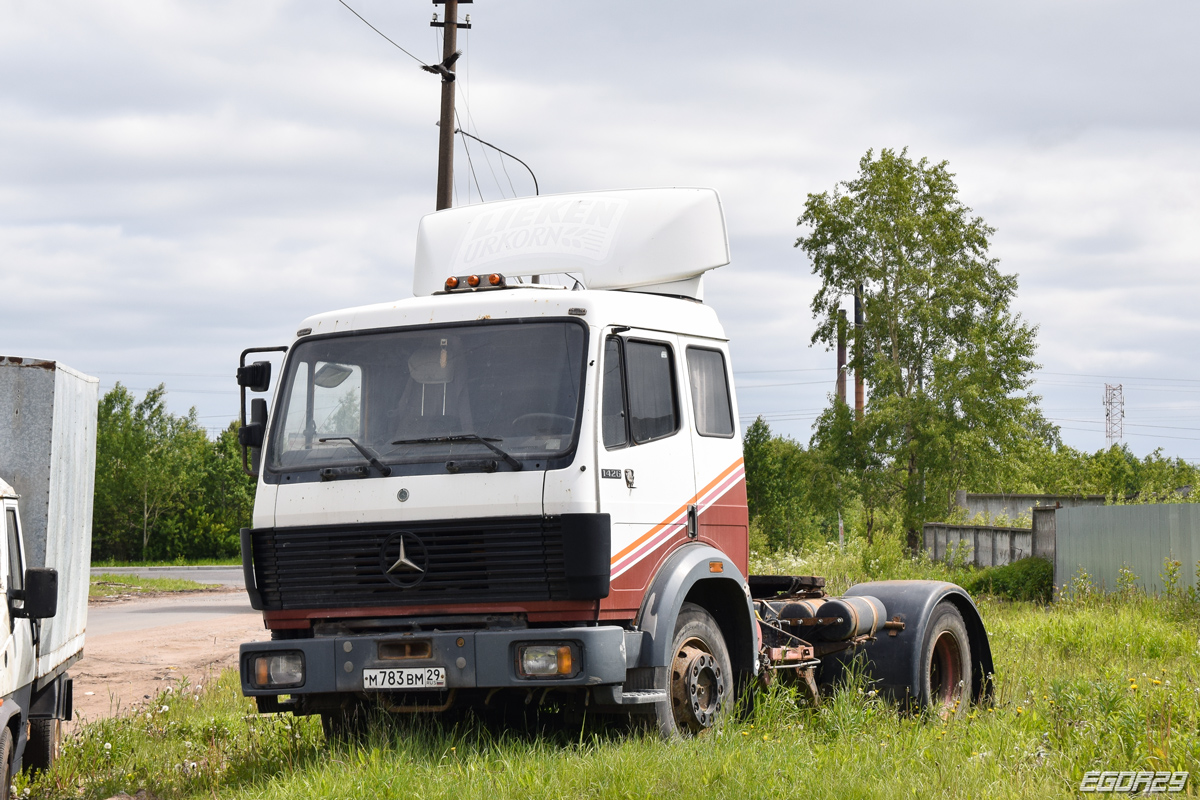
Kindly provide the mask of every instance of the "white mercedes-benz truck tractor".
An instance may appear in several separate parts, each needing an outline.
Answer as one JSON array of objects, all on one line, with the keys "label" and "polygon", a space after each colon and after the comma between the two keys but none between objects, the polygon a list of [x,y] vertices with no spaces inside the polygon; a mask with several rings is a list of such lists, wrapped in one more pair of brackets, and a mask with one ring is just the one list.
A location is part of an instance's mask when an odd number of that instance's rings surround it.
[{"label": "white mercedes-benz truck tractor", "polygon": [[[702,733],[714,726],[741,693],[778,675],[796,681],[815,701],[852,656],[862,653],[874,685],[905,703],[946,705],[987,696],[992,660],[980,614],[964,590],[949,583],[897,581],[857,585],[841,597],[827,597],[819,576],[750,576],[745,475],[728,339],[714,309],[703,302],[703,275],[730,262],[723,209],[715,190],[671,187],[513,199],[439,211],[420,220],[411,299],[324,313],[305,319],[287,346],[246,349],[239,368],[246,467],[258,478],[252,527],[241,532],[246,588],[272,637],[240,647],[241,688],[263,711],[321,715],[329,733],[346,729],[368,706],[398,713],[539,706],[642,715],[666,735]],[[285,353],[270,405],[272,363],[246,357],[273,350]]]}]

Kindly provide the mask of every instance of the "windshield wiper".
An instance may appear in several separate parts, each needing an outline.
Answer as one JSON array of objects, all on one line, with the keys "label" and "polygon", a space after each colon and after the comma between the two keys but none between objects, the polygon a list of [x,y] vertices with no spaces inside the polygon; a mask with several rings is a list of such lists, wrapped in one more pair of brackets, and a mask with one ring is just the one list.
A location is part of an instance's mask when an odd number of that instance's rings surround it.
[{"label": "windshield wiper", "polygon": [[492,443],[503,440],[499,438],[484,437],[473,433],[442,436],[436,436],[412,439],[405,439],[394,441],[390,444],[395,445],[435,443],[448,443],[466,441],[474,441],[480,443],[502,458],[515,471],[520,471],[523,467],[522,463]]},{"label": "windshield wiper", "polygon": [[318,442],[323,443],[341,440],[350,442],[368,461],[373,466],[380,472],[383,477],[387,477],[391,475],[391,468],[381,462],[375,453],[348,436],[331,437],[319,438]]}]

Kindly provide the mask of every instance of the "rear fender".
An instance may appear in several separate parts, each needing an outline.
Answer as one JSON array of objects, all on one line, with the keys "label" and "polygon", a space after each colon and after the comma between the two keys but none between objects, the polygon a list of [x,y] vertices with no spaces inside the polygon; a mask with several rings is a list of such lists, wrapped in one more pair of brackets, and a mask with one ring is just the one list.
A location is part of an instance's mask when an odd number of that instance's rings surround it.
[{"label": "rear fender", "polygon": [[880,631],[873,642],[849,652],[838,661],[844,663],[848,656],[864,653],[868,663],[868,671],[877,686],[900,702],[912,700],[912,688],[920,685],[920,658],[928,622],[936,606],[942,602],[951,602],[960,613],[966,626],[973,663],[972,676],[972,700],[977,703],[991,700],[994,668],[988,637],[979,611],[965,590],[951,583],[936,581],[880,581],[854,585],[845,594],[849,596],[874,596],[884,603],[889,621],[897,618],[906,625],[892,637],[892,631]]},{"label": "rear fender", "polygon": [[665,668],[672,663],[671,647],[677,619],[683,602],[692,602],[705,608],[716,620],[724,635],[734,671],[757,673],[756,621],[745,578],[732,560],[719,550],[704,544],[690,544],[680,548],[659,568],[644,599],[635,622],[636,627],[644,634],[637,666]]}]

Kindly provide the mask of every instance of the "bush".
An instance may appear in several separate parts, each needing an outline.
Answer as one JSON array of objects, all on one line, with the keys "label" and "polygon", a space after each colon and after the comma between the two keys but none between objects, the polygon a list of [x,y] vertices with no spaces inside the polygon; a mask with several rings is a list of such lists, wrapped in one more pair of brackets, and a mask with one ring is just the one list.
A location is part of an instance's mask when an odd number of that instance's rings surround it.
[{"label": "bush", "polygon": [[963,581],[963,587],[971,594],[987,594],[1004,599],[1047,603],[1051,601],[1053,593],[1053,565],[1046,559],[1035,557],[1029,557],[1004,566],[986,568]]}]

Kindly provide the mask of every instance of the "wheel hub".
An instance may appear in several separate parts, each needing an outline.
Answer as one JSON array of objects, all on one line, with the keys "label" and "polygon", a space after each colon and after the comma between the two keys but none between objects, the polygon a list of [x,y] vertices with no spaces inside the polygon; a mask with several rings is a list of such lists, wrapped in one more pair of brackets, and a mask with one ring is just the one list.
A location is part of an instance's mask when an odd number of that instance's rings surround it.
[{"label": "wheel hub", "polygon": [[932,652],[930,668],[930,677],[931,699],[944,707],[953,706],[963,689],[962,684],[963,679],[961,663],[961,655],[958,641],[949,631],[941,633],[935,641]]},{"label": "wheel hub", "polygon": [[679,726],[697,732],[712,727],[721,709],[725,692],[725,676],[720,666],[711,654],[700,647],[699,642],[690,641],[685,643],[678,652],[672,666],[671,696],[674,715]]}]

